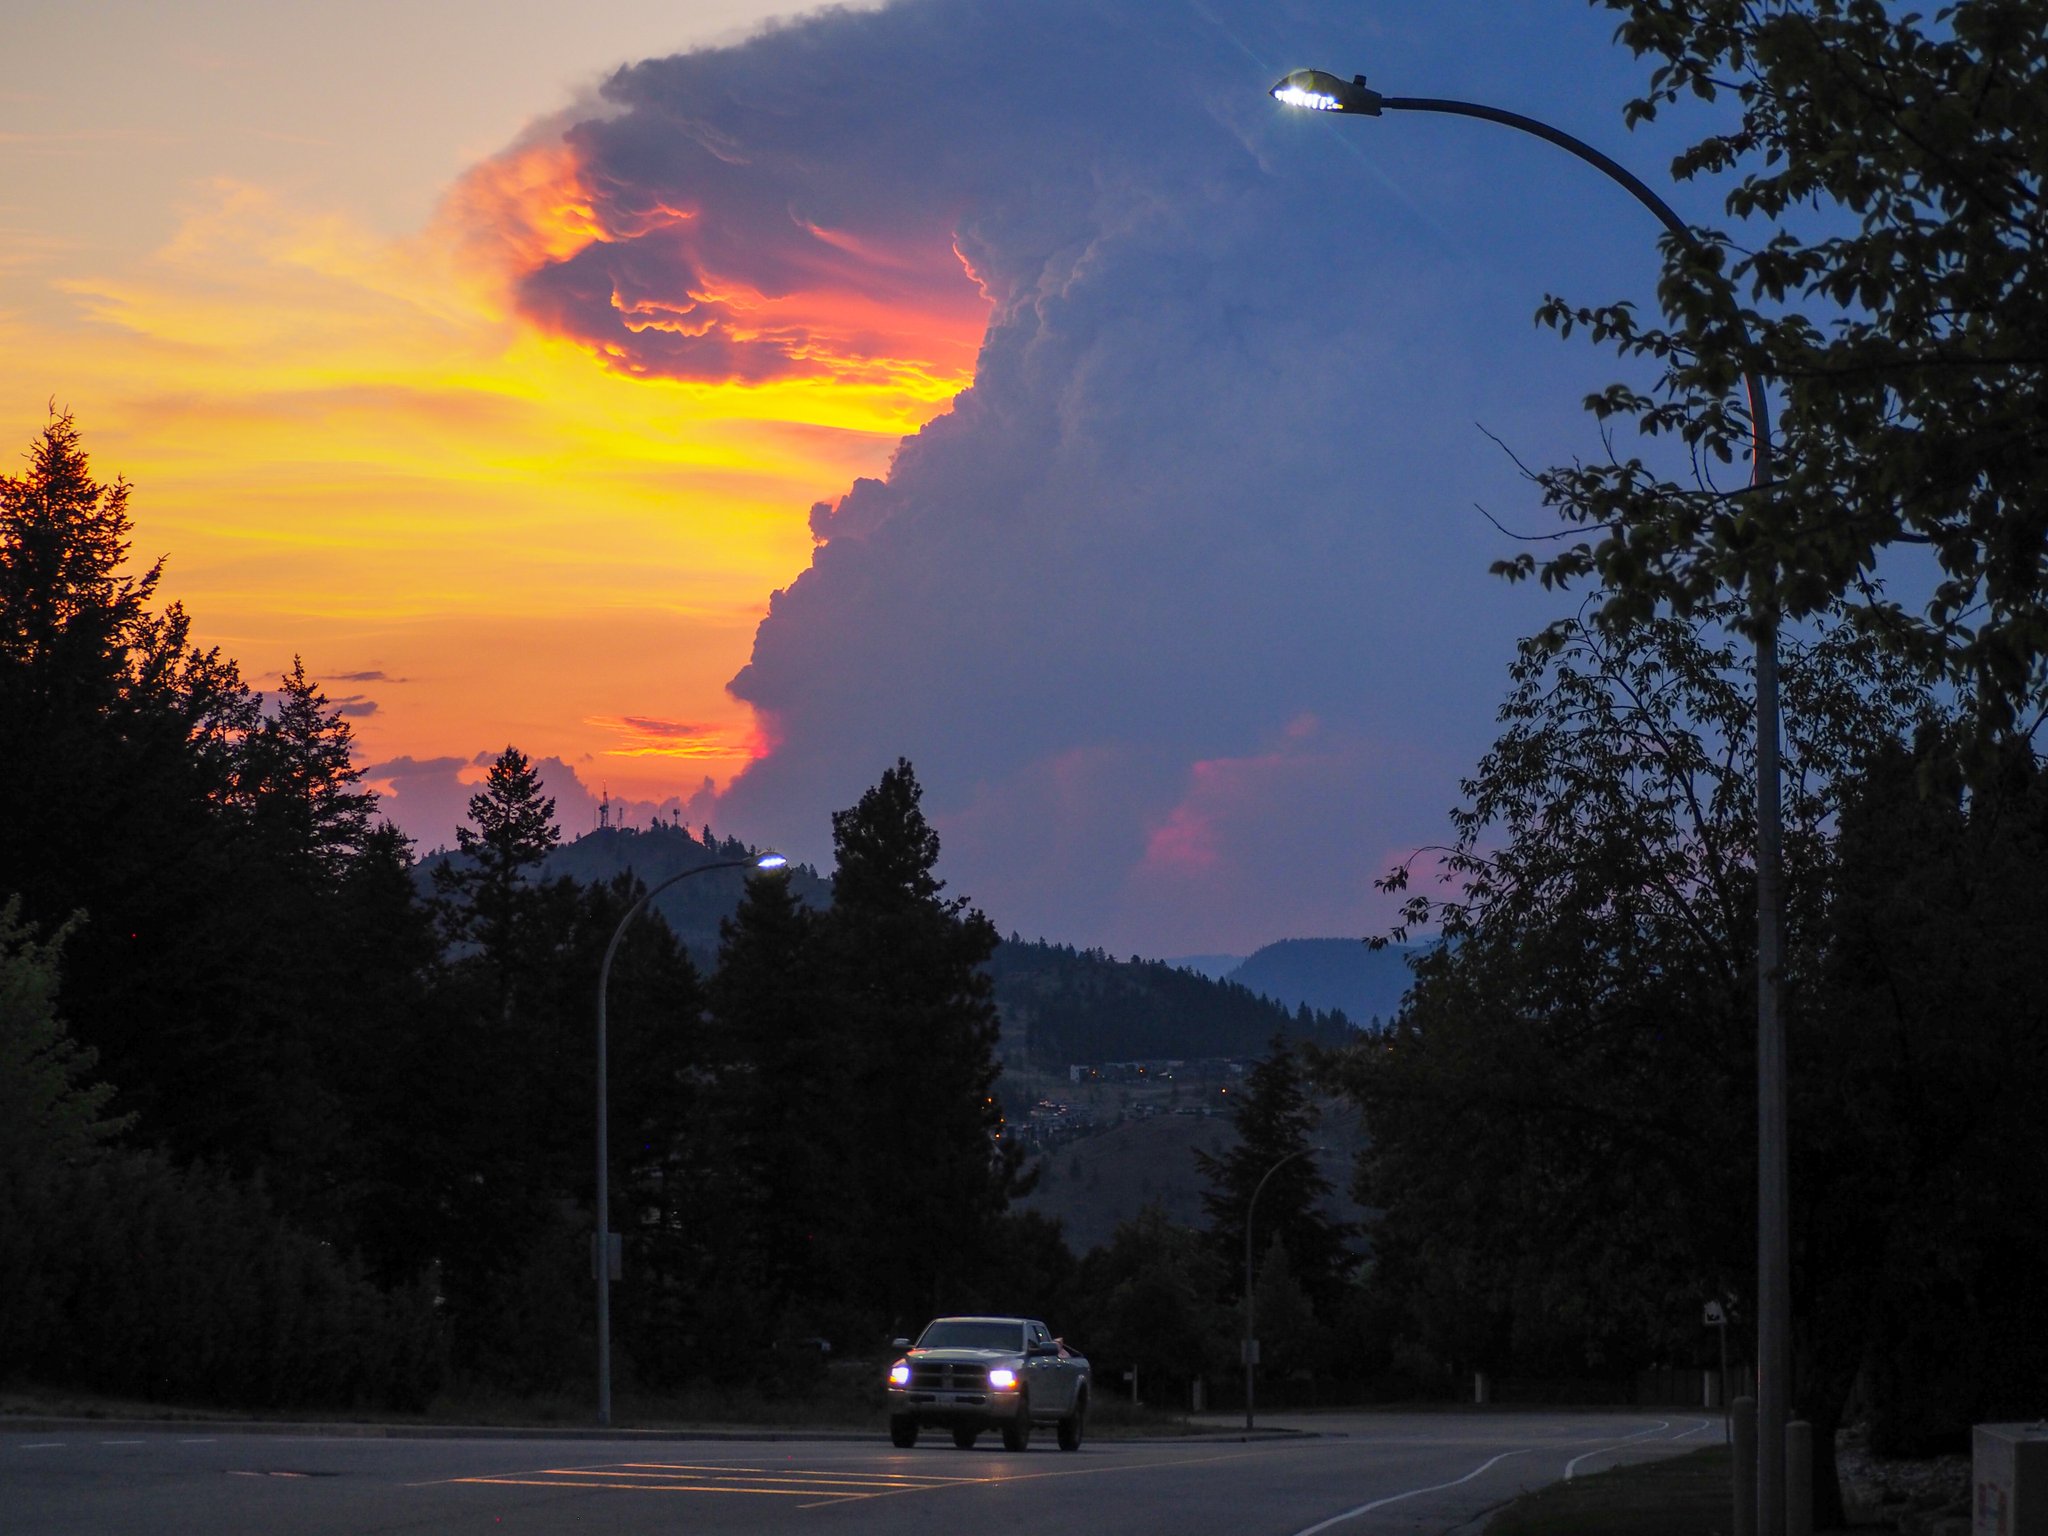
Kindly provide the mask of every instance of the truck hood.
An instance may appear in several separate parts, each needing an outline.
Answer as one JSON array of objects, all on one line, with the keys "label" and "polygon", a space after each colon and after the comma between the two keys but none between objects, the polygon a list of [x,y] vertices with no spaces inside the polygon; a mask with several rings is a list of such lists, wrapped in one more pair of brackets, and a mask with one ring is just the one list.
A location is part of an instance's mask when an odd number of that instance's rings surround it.
[{"label": "truck hood", "polygon": [[1021,1358],[1018,1351],[948,1347],[927,1349],[913,1348],[907,1352],[906,1358],[918,1361],[941,1363],[961,1363],[991,1365],[1004,1360],[1015,1361]]}]

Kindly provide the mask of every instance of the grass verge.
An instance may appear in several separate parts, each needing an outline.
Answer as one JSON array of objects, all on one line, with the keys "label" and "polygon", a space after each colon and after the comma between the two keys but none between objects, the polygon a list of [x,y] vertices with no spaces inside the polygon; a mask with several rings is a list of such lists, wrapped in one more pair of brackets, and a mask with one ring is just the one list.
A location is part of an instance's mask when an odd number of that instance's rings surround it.
[{"label": "grass verge", "polygon": [[1499,1511],[1485,1527],[1485,1536],[1726,1536],[1732,1522],[1731,1454],[1724,1445],[1578,1478],[1522,1496]]}]

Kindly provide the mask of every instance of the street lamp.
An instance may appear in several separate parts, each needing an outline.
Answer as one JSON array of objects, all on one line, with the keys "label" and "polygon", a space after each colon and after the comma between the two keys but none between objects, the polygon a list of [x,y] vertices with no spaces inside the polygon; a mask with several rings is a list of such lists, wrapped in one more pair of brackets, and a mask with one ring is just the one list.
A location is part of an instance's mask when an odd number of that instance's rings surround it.
[{"label": "street lamp", "polygon": [[1248,1431],[1254,1427],[1254,1394],[1257,1342],[1255,1328],[1253,1217],[1259,1197],[1274,1174],[1292,1160],[1325,1150],[1319,1146],[1309,1146],[1286,1154],[1265,1171],[1248,1202],[1245,1218],[1245,1328],[1243,1348],[1245,1375],[1245,1424]]},{"label": "street lamp", "polygon": [[646,890],[621,918],[604,952],[597,987],[596,1028],[596,1230],[594,1258],[598,1346],[597,1365],[598,1425],[611,1425],[610,1304],[612,1234],[609,1228],[609,1177],[607,1067],[607,995],[609,975],[614,955],[630,923],[655,896],[686,878],[719,870],[741,868],[769,871],[786,868],[789,860],[777,853],[763,853],[745,859],[716,861],[680,871]]},{"label": "street lamp", "polygon": [[[1790,1360],[1789,1247],[1785,1049],[1780,1000],[1784,921],[1777,612],[1775,590],[1752,580],[1751,609],[1756,661],[1758,1022],[1758,1392],[1757,1529],[1764,1536],[1780,1536],[1785,1526],[1785,1444]],[[1269,93],[1285,105],[1348,115],[1379,116],[1388,111],[1420,111],[1471,117],[1512,127],[1565,149],[1624,187],[1683,245],[1697,252],[1702,244],[1668,204],[1631,172],[1589,145],[1543,122],[1497,108],[1455,100],[1382,96],[1359,75],[1347,80],[1322,70],[1299,70],[1283,78]],[[1752,428],[1752,488],[1768,486],[1770,455],[1768,403],[1760,377],[1745,368],[1742,374]]]}]

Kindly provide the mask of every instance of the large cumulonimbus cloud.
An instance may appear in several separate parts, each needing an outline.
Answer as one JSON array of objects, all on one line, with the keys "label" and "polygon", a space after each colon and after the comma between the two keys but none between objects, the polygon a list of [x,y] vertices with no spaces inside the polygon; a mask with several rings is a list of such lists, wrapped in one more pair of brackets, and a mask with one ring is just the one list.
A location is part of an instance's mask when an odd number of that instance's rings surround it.
[{"label": "large cumulonimbus cloud", "polygon": [[[721,824],[820,858],[830,810],[848,804],[899,754],[915,760],[946,844],[946,874],[1006,928],[1158,954],[1243,947],[1291,934],[1362,932],[1384,917],[1368,884],[1389,858],[1433,840],[1485,735],[1514,635],[1537,627],[1540,607],[1485,575],[1502,546],[1470,502],[1526,510],[1521,483],[1472,418],[1540,456],[1586,438],[1552,343],[1532,338],[1528,317],[1544,288],[1575,277],[1574,230],[1519,191],[1521,149],[1451,136],[1440,152],[1385,148],[1386,125],[1285,117],[1263,93],[1283,67],[1381,54],[1418,65],[1515,48],[1518,22],[1480,3],[1380,8],[1267,0],[905,0],[875,13],[826,12],[729,47],[630,66],[604,84],[601,105],[526,152],[563,157],[555,199],[525,197],[515,298],[526,315],[634,374],[763,380],[799,373],[913,369],[978,338],[973,387],[898,451],[886,481],[862,481],[813,509],[814,561],[773,603],[732,691],[756,708],[771,746],[723,795]],[[1446,189],[1487,233],[1446,225],[1433,200]],[[1527,255],[1536,270],[1504,283],[1494,254]],[[1649,231],[1631,257],[1646,283],[1655,264]]]}]

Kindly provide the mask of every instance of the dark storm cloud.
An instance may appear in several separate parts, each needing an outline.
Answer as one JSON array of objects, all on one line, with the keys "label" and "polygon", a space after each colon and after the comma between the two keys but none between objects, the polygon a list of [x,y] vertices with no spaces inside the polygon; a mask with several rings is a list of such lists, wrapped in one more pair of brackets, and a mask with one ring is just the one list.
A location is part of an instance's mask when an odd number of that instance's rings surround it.
[{"label": "dark storm cloud", "polygon": [[[732,691],[756,706],[773,747],[726,792],[720,820],[815,858],[827,811],[850,803],[898,753],[916,760],[947,847],[948,877],[1008,927],[1159,953],[1221,948],[1371,925],[1370,877],[1391,857],[1434,839],[1480,744],[1514,634],[1535,628],[1542,610],[1484,575],[1500,548],[1470,500],[1513,507],[1524,494],[1512,468],[1471,424],[1475,410],[1539,459],[1577,422],[1551,344],[1531,339],[1528,316],[1545,287],[1584,277],[1588,240],[1522,191],[1516,146],[1485,143],[1392,177],[1352,135],[1387,128],[1282,117],[1263,92],[1285,66],[1394,52],[1412,65],[1463,56],[1416,40],[1432,24],[1497,60],[1527,43],[1495,7],[1072,0],[911,0],[876,13],[826,13],[731,48],[636,65],[604,86],[605,112],[567,131],[607,239],[527,279],[526,300],[634,370],[767,377],[825,341],[801,329],[749,328],[716,279],[744,279],[753,295],[830,290],[848,303],[944,309],[929,290],[982,288],[991,307],[972,390],[900,448],[886,481],[864,480],[811,510],[814,561],[773,603]],[[1428,201],[1431,180],[1474,205],[1468,227]],[[1654,274],[1653,230],[1633,256],[1644,284]]]}]

